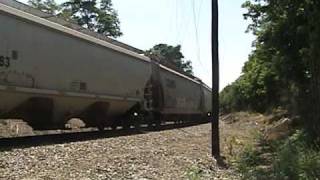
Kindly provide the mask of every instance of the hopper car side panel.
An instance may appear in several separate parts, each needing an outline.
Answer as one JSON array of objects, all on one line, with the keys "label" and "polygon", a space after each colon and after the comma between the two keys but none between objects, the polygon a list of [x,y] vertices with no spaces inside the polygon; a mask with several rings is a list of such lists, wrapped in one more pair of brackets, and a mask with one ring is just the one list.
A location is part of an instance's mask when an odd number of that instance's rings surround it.
[{"label": "hopper car side panel", "polygon": [[201,88],[200,83],[181,76],[165,67],[160,67],[160,81],[162,85],[164,98],[162,113],[165,114],[201,114],[202,110],[201,109]]},{"label": "hopper car side panel", "polygon": [[[125,112],[137,103],[143,101],[143,94],[145,86],[151,75],[151,67],[148,61],[140,60],[135,57],[80,39],[38,24],[21,19],[0,11],[0,57],[9,58],[8,62],[0,63],[0,85],[5,87],[6,91],[0,91],[0,110],[4,111],[8,111],[21,103],[28,98],[35,96],[45,96],[51,97],[55,100],[56,116],[56,120],[60,119],[64,112],[71,112],[80,111],[85,108],[94,101],[105,101],[110,103],[109,115],[114,116]],[[18,87],[31,88],[30,92],[12,91],[8,94],[8,87]],[[44,94],[36,90],[54,90],[58,92],[48,95]],[[20,95],[12,94],[12,92],[21,93]]]},{"label": "hopper car side panel", "polygon": [[204,111],[205,113],[209,113],[210,112],[211,114],[212,108],[212,93],[211,89],[207,88],[209,87],[204,86],[203,88],[204,100]]}]

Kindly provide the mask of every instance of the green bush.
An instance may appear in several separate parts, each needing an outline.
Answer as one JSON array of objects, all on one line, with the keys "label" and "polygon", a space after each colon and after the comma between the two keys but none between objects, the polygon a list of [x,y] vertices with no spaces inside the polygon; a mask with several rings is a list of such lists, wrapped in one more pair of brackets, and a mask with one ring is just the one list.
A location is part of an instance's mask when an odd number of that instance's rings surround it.
[{"label": "green bush", "polygon": [[193,167],[188,170],[186,176],[187,174],[187,179],[190,180],[197,180],[201,179],[203,171],[199,168],[197,167]]},{"label": "green bush", "polygon": [[255,179],[257,171],[256,166],[258,166],[259,160],[258,152],[255,150],[253,146],[247,146],[241,154],[238,160],[237,164],[237,168],[243,179]]},{"label": "green bush", "polygon": [[278,148],[276,153],[277,157],[274,163],[274,171],[276,179],[288,179],[292,180],[299,179],[307,180],[312,179],[319,179],[320,175],[320,153],[319,148],[312,144],[309,144],[309,138],[306,134],[301,131],[297,131],[294,135],[287,139],[283,144],[283,145]]},{"label": "green bush", "polygon": [[277,142],[272,143],[271,150],[273,151],[274,157],[271,168],[266,170],[259,168],[262,165],[266,165],[264,161],[259,156],[264,152],[260,152],[253,147],[249,147],[245,148],[244,152],[241,154],[237,163],[237,169],[241,174],[243,179],[260,179],[268,179],[291,180],[316,180],[320,179],[320,149],[310,141],[311,138],[305,133],[302,131],[297,131],[297,132],[285,140]]}]

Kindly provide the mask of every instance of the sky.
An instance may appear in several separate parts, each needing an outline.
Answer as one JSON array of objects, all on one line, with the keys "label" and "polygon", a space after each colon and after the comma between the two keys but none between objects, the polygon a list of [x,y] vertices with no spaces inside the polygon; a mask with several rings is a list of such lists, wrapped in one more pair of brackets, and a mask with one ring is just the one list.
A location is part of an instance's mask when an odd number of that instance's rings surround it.
[{"label": "sky", "polygon": [[[147,50],[160,43],[165,43],[171,45],[181,45],[186,60],[191,60],[193,66],[194,74],[211,87],[212,80],[211,65],[211,0],[113,0],[113,5],[119,16],[121,30],[124,34],[118,40],[143,50]],[[252,49],[251,45],[254,38],[254,36],[245,32],[248,22],[244,20],[242,14],[246,11],[240,7],[245,0],[219,0],[219,48],[220,70],[220,91],[227,85],[231,83],[239,77],[243,65]],[[25,4],[28,0],[19,0]],[[55,0],[60,3],[66,0]]]}]

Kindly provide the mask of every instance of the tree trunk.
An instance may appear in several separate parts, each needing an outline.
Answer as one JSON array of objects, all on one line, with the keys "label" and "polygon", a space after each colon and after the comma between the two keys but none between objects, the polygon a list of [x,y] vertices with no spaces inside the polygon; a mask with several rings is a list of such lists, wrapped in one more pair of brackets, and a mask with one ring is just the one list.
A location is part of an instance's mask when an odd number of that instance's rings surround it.
[{"label": "tree trunk", "polygon": [[310,42],[309,61],[311,77],[310,90],[310,94],[308,100],[309,100],[306,104],[308,108],[307,113],[306,119],[308,129],[318,142],[320,142],[320,138],[319,140],[320,134],[320,24],[318,24],[318,19],[320,18],[320,14],[316,8],[312,14],[309,26],[312,27],[310,33]]}]

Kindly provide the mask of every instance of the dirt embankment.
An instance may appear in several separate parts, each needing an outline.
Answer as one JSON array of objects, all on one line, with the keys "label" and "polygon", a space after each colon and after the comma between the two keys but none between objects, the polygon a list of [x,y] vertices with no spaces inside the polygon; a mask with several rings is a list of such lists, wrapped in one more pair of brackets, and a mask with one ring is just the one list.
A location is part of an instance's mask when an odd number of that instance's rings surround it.
[{"label": "dirt embankment", "polygon": [[221,119],[220,127],[222,155],[226,157],[227,161],[230,163],[239,155],[248,144],[253,144],[256,138],[259,134],[265,130],[266,125],[268,121],[268,117],[264,115],[256,113],[238,112],[240,113],[234,113],[221,116],[220,121]]},{"label": "dirt embankment", "polygon": [[221,117],[221,136],[223,148],[223,152],[225,156],[230,157],[234,156],[243,150],[245,146],[256,143],[257,139],[271,140],[280,139],[283,137],[287,136],[292,128],[293,121],[289,118],[286,112],[281,110],[269,115],[265,115],[257,113],[253,113],[241,112],[228,114]]}]

